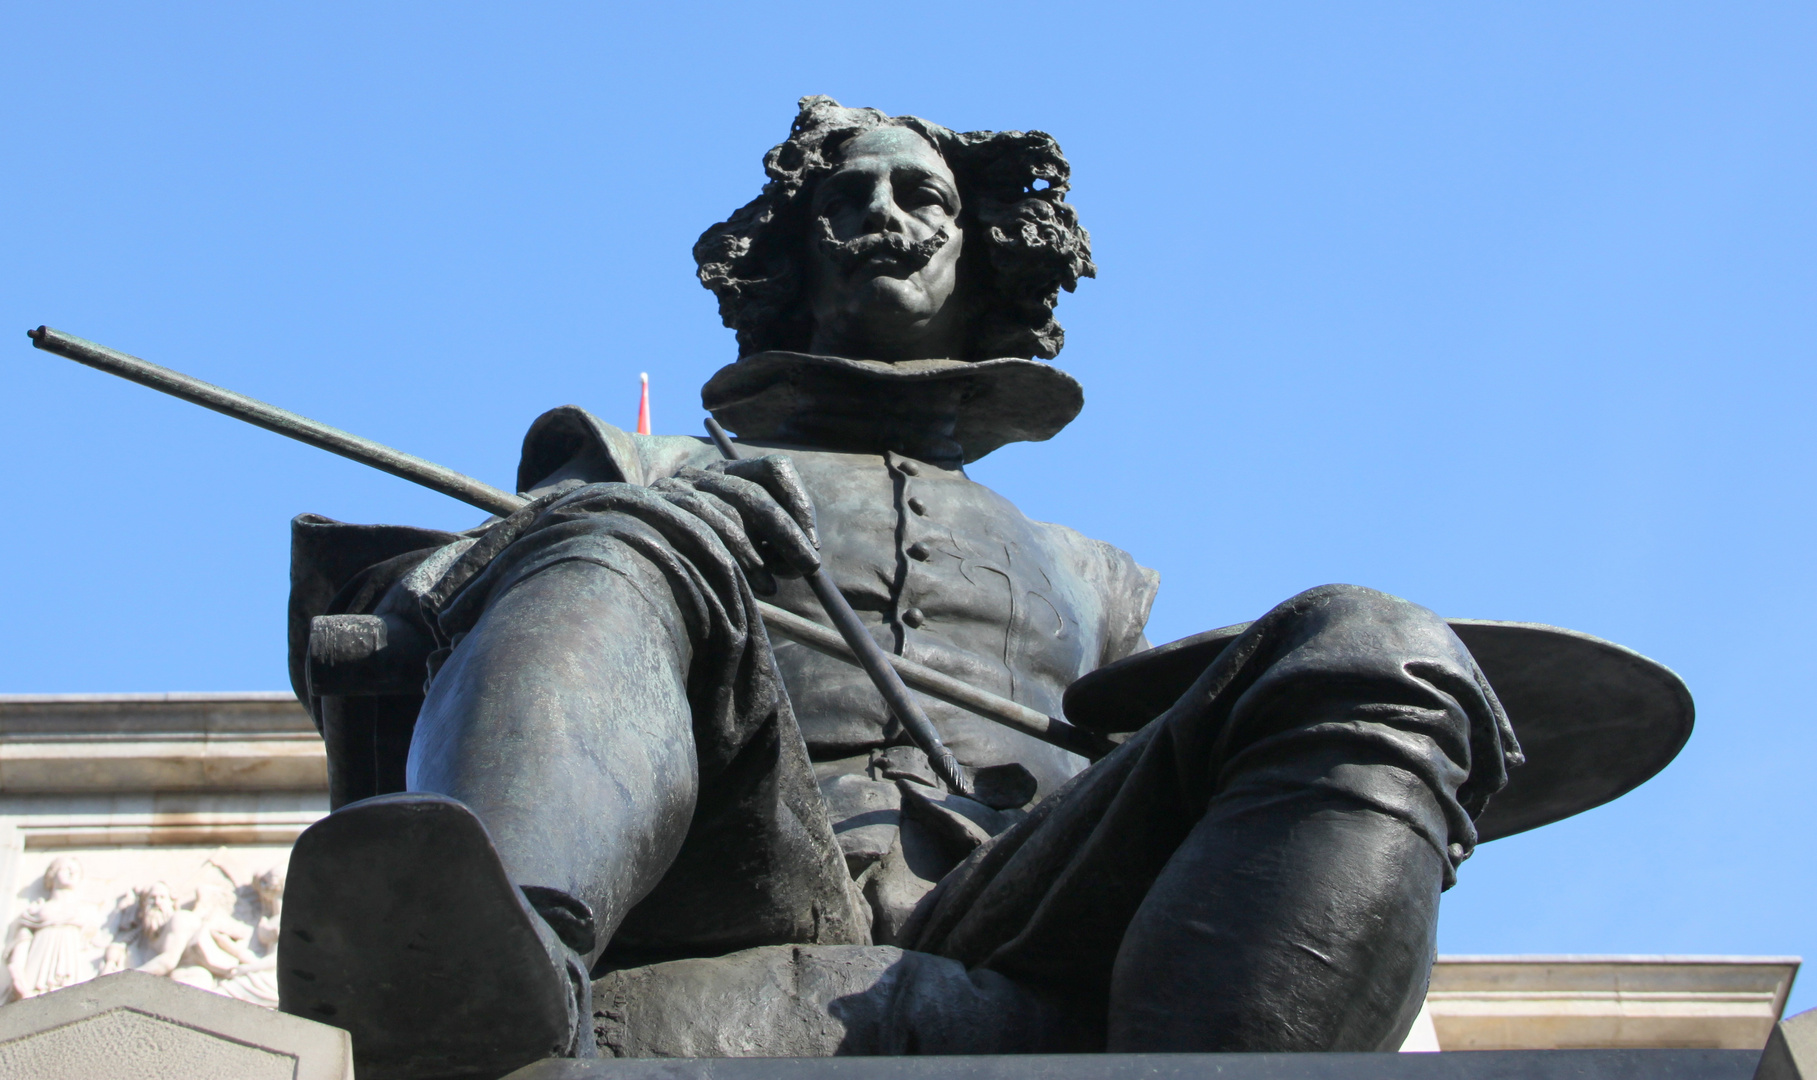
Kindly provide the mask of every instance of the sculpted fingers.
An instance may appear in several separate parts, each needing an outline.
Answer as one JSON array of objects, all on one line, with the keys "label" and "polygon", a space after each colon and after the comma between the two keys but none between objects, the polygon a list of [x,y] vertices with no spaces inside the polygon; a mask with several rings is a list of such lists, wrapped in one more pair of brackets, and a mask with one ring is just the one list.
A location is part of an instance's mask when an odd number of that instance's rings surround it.
[{"label": "sculpted fingers", "polygon": [[665,477],[650,486],[670,502],[697,517],[717,534],[745,573],[754,590],[765,595],[774,594],[776,587],[773,576],[747,533],[740,514],[733,506],[712,493],[699,490],[684,481]]},{"label": "sculpted fingers", "polygon": [[765,456],[717,463],[713,469],[753,482],[764,488],[771,496],[799,525],[815,548],[820,547],[813,502],[791,459],[787,455],[774,454]]},{"label": "sculpted fingers", "polygon": [[716,496],[735,508],[742,519],[746,531],[762,551],[765,547],[778,558],[765,561],[772,571],[787,574],[812,572],[820,566],[818,553],[797,518],[782,506],[767,488],[749,480],[722,472],[687,469],[679,476],[698,491]]}]

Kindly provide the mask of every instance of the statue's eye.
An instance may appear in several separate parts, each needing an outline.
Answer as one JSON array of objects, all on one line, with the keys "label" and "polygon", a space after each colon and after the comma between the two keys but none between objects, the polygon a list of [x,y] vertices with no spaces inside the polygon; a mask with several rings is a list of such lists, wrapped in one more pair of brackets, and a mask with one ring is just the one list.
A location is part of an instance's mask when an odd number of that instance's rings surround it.
[{"label": "statue's eye", "polygon": [[851,209],[855,204],[855,194],[850,183],[841,177],[833,177],[815,193],[813,205],[817,213],[825,215],[835,214]]},{"label": "statue's eye", "polygon": [[911,189],[904,201],[906,205],[917,208],[926,206],[937,205],[945,207],[945,196],[939,189],[929,185],[921,185]]}]

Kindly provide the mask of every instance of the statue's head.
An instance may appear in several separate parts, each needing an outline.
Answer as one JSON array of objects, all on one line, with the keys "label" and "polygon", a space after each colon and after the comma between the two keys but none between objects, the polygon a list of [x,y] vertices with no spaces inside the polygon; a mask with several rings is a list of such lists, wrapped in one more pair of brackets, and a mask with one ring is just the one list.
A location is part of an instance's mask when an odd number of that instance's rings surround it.
[{"label": "statue's head", "polygon": [[286,872],[284,868],[274,866],[256,877],[253,882],[254,887],[261,900],[268,908],[281,900],[285,889],[286,879]]},{"label": "statue's head", "polygon": [[737,332],[740,355],[778,349],[883,361],[937,358],[1055,357],[1064,333],[1052,317],[1059,292],[1094,274],[1087,234],[1064,199],[1070,170],[1055,140],[1041,132],[954,132],[914,117],[891,117],[872,109],[845,109],[828,97],[805,97],[788,139],[765,155],[767,182],[760,197],[702,235],[693,249],[702,283],[718,296],[723,322]]},{"label": "statue's head", "polygon": [[154,936],[162,931],[177,910],[175,896],[165,882],[157,881],[139,893],[137,914],[139,925]]},{"label": "statue's head", "polygon": [[47,892],[52,893],[74,889],[80,885],[84,875],[83,867],[78,859],[72,856],[59,856],[50,860],[43,877],[43,886]]}]

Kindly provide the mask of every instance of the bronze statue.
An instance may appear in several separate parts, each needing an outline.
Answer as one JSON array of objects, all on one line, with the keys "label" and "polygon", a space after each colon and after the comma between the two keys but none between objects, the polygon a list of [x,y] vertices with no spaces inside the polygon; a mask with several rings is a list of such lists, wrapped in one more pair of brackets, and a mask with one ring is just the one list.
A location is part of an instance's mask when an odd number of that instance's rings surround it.
[{"label": "bronze statue", "polygon": [[[1024,515],[962,468],[1009,441],[1049,439],[1083,406],[1079,384],[1058,369],[1057,295],[1095,272],[1058,145],[1042,132],[963,132],[805,98],[788,139],[768,153],[763,195],[703,235],[694,253],[740,353],[703,388],[703,405],[740,437],[736,462],[699,437],[629,435],[572,406],[544,414],[527,433],[516,484],[529,503],[463,534],[296,519],[291,674],[328,740],[335,812],[305,833],[293,855],[283,916],[282,1008],[351,1029],[362,1077],[495,1076],[541,1056],[1396,1049],[1421,1006],[1441,896],[1478,842],[1605,802],[1658,770],[1688,735],[1689,701],[1670,674],[1614,646],[1559,630],[1448,622],[1408,601],[1345,584],[1304,591],[1251,623],[1151,650],[1142,632],[1159,578],[1117,548]],[[798,616],[824,618],[801,573],[823,564],[878,646],[998,695],[1110,735],[1094,761],[935,700],[923,701],[941,740],[968,770],[1017,764],[1034,782],[1015,802],[955,792],[856,667],[764,632],[757,595]],[[1484,810],[1523,759],[1515,732],[1560,752],[1492,827]],[[372,639],[361,663],[338,667],[321,617],[366,616]],[[1649,748],[1610,765],[1605,749],[1638,730]],[[1550,718],[1603,711],[1602,727]]]}]

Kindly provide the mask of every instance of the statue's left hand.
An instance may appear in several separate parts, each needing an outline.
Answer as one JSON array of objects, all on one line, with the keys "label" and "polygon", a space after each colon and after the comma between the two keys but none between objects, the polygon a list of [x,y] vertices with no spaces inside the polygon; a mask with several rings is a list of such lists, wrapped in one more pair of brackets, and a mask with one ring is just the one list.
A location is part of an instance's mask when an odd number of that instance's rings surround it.
[{"label": "statue's left hand", "polygon": [[792,577],[811,572],[820,566],[819,545],[812,499],[787,455],[768,456],[715,463],[707,469],[687,468],[650,486],[670,501],[698,517],[718,534],[745,572],[754,590],[766,594],[775,592],[775,577]]}]

